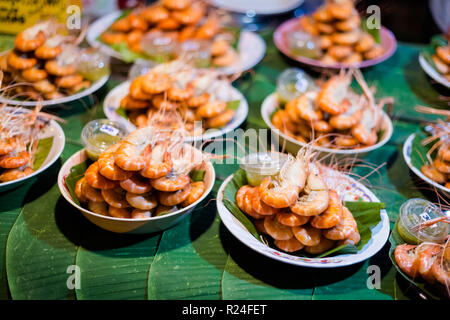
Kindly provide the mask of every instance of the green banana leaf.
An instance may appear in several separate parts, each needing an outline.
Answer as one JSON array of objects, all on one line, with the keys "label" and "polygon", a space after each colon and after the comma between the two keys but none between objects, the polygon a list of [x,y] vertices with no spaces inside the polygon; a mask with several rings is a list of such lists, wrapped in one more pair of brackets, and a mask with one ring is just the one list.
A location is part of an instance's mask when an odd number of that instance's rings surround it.
[{"label": "green banana leaf", "polygon": [[[357,253],[363,246],[369,242],[372,237],[372,233],[371,229],[377,225],[381,220],[380,210],[386,207],[384,203],[355,201],[353,202],[348,201],[344,203],[348,209],[352,212],[354,218],[357,223],[361,239],[357,246],[349,245],[343,245],[332,249],[316,257],[323,257],[331,255]],[[250,219],[240,210],[235,202],[236,192],[243,186],[247,184],[247,180],[245,172],[243,169],[239,169],[235,174],[224,190],[224,204],[227,208],[244,226],[254,237],[260,241],[262,236],[256,229],[251,219]],[[311,256],[303,253],[294,253],[294,255],[306,256],[310,257]],[[271,239],[269,239],[268,243],[271,247],[275,248],[272,243]]]},{"label": "green banana leaf", "polygon": [[37,149],[35,155],[34,163],[33,166],[33,170],[38,170],[41,166],[47,157],[50,151],[53,144],[53,137],[48,137],[50,138],[46,138],[39,140]]},{"label": "green banana leaf", "polygon": [[397,227],[397,221],[394,227],[391,232],[389,239],[391,246],[389,252],[389,256],[392,262],[392,263],[400,274],[413,285],[431,298],[438,300],[446,299],[450,298],[446,289],[442,286],[438,284],[434,285],[434,286],[427,283],[420,279],[412,279],[404,273],[401,269],[397,264],[395,258],[395,248],[399,245],[406,243],[402,238],[398,232]]},{"label": "green banana leaf", "polygon": [[84,177],[85,172],[88,167],[88,161],[86,161],[74,166],[70,169],[70,173],[66,178],[65,182],[66,186],[68,189],[73,201],[77,204],[80,205],[80,203],[75,193],[75,186],[78,180]]}]

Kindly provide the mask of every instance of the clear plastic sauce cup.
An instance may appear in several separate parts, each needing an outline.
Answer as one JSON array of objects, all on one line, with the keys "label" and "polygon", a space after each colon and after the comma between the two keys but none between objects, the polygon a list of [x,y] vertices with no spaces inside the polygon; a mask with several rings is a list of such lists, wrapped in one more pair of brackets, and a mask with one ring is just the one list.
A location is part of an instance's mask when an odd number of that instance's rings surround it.
[{"label": "clear plastic sauce cup", "polygon": [[251,186],[259,186],[261,182],[265,177],[269,176],[273,176],[277,175],[285,162],[288,155],[277,152],[262,152],[258,153],[254,153],[250,154],[243,158],[242,162],[239,166],[245,171],[248,182]]},{"label": "clear plastic sauce cup", "polygon": [[81,137],[86,150],[87,155],[91,160],[96,161],[101,153],[102,153],[108,148],[123,139],[127,135],[127,131],[125,127],[118,123],[110,120],[104,119],[97,119],[99,120],[94,120],[85,125],[82,131]]},{"label": "clear plastic sauce cup", "polygon": [[397,222],[397,228],[398,232],[405,242],[412,244],[419,244],[423,242],[427,242],[442,243],[448,235],[450,227],[449,224],[442,222],[435,223],[428,227],[418,230],[418,226],[430,220],[442,217],[444,214],[436,205],[426,200],[418,198],[413,198],[402,204]]}]

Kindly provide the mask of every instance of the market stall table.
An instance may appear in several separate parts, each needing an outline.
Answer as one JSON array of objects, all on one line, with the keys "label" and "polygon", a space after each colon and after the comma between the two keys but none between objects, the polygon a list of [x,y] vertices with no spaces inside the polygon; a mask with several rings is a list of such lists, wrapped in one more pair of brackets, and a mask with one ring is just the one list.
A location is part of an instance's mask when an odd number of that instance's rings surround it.
[{"label": "market stall table", "polygon": [[[403,299],[419,297],[417,291],[397,273],[388,256],[389,241],[379,253],[363,263],[334,270],[302,268],[279,263],[253,252],[233,237],[220,222],[215,205],[216,191],[225,178],[237,169],[238,165],[215,164],[217,179],[212,193],[196,209],[192,215],[174,227],[159,234],[134,236],[109,233],[98,228],[89,222],[61,196],[55,180],[62,163],[82,147],[80,137],[82,127],[90,120],[103,117],[101,100],[92,109],[81,106],[71,110],[63,110],[59,113],[68,122],[62,125],[67,139],[61,158],[46,172],[19,188],[0,194],[0,299],[307,299]],[[420,121],[434,117],[417,113],[413,108],[418,104],[443,108],[447,103],[439,98],[440,94],[421,69],[417,57],[422,46],[399,43],[396,53],[382,64],[363,70],[367,82],[377,84],[376,96],[393,96],[395,100],[392,117],[395,129],[391,140],[380,149],[370,153],[364,160],[372,164],[380,165],[386,163],[368,178],[374,192],[386,205],[392,229],[402,203],[410,198],[419,197],[437,201],[435,194],[409,170],[402,156],[402,144],[408,136],[419,128]],[[249,115],[244,128],[265,128],[260,112],[261,101],[275,90],[276,79],[280,72],[294,64],[277,51],[272,40],[273,29],[261,32],[267,45],[267,52],[261,63],[234,83],[249,101]],[[368,266],[379,266],[381,273],[381,283],[372,287],[368,279],[374,270]],[[75,264],[81,275],[79,288],[71,286]],[[111,90],[119,82],[112,79],[107,84],[107,90]],[[369,172],[363,168],[354,168],[361,176]]]}]

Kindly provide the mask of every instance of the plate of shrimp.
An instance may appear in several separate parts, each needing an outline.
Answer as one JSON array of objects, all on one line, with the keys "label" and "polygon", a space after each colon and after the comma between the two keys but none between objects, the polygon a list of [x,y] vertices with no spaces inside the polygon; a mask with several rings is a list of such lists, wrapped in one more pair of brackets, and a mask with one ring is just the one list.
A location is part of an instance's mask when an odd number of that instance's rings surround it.
[{"label": "plate of shrimp", "polygon": [[[331,77],[322,84],[314,85],[304,93],[289,101],[282,107],[278,95],[274,93],[268,96],[263,102],[261,109],[262,118],[275,136],[280,140],[280,145],[285,145],[286,150],[294,154],[302,147],[312,141],[314,149],[324,153],[343,155],[361,155],[376,149],[388,142],[393,132],[393,127],[390,118],[383,110],[384,105],[393,103],[393,98],[383,98],[376,101],[372,91],[364,80],[359,69],[349,69]],[[364,93],[359,94],[349,86],[354,76]]]},{"label": "plate of shrimp", "polygon": [[63,164],[58,176],[58,185],[63,197],[89,220],[101,228],[118,233],[132,233],[137,234],[157,232],[169,228],[183,219],[209,194],[214,184],[215,172],[208,155],[188,144],[184,143],[183,132],[162,132],[151,127],[144,127],[136,130],[101,154],[96,162],[89,161],[84,149],[76,153]]},{"label": "plate of shrimp", "polygon": [[[365,31],[362,25],[362,20],[354,6],[354,2],[350,0],[342,1],[332,0],[326,2],[310,15],[304,15],[289,20],[280,25],[274,32],[274,42],[278,49],[284,54],[290,58],[305,64],[320,68],[339,69],[353,67],[363,68],[378,64],[388,59],[396,51],[396,41],[394,35],[382,25],[377,36]],[[287,38],[298,34],[302,40],[309,38],[308,51],[296,53],[299,49],[290,46],[294,41]]]},{"label": "plate of shrimp", "polygon": [[[11,105],[36,106],[38,102],[42,106],[62,104],[77,100],[93,93],[103,86],[109,78],[109,70],[108,63],[104,60],[101,68],[90,67],[88,71],[81,67],[81,57],[90,53],[95,49],[89,48],[81,49],[78,44],[83,40],[85,32],[81,32],[79,36],[67,35],[65,27],[57,23],[52,18],[34,25],[17,34],[14,40],[14,47],[10,50],[0,53],[0,70],[3,75],[0,84],[3,93],[0,98],[1,102]],[[98,72],[93,76],[94,68]]]},{"label": "plate of shrimp", "polygon": [[[301,149],[296,157],[290,155],[277,174],[264,177],[258,185],[238,184],[239,189],[235,194],[235,199],[228,199],[227,185],[231,183],[238,172],[228,177],[221,186],[218,192],[217,205],[220,218],[228,230],[240,241],[253,250],[272,259],[299,266],[317,268],[331,268],[351,265],[366,260],[378,252],[385,244],[389,235],[389,219],[386,211],[380,205],[378,221],[363,233],[370,232],[371,236],[362,242],[363,226],[357,223],[354,216],[356,212],[351,213],[349,201],[379,202],[378,198],[367,188],[349,176],[311,160],[311,149]],[[235,202],[237,207],[252,221],[257,232],[257,237],[226,207],[228,201]],[[335,248],[341,248],[348,245],[355,246],[360,245],[354,253],[343,253],[325,257],[319,256]]]},{"label": "plate of shrimp", "polygon": [[173,61],[166,64],[160,64],[150,70],[147,74],[121,84],[109,92],[104,102],[104,112],[108,119],[122,123],[125,127],[132,131],[138,128],[150,125],[162,129],[184,128],[188,133],[187,139],[191,141],[206,140],[221,136],[235,129],[244,122],[248,112],[248,104],[243,94],[236,89],[217,70],[210,70],[196,69],[180,61]]},{"label": "plate of shrimp", "polygon": [[[33,110],[22,108],[7,106],[3,104],[0,109],[0,192],[14,188],[24,183],[29,179],[43,172],[59,158],[64,148],[65,142],[65,136],[63,131],[55,120],[59,119],[51,115],[41,112],[39,105]],[[44,150],[40,148],[40,142],[46,140],[51,141],[51,146],[47,146]]]},{"label": "plate of shrimp", "polygon": [[445,39],[439,36],[436,36],[432,38],[430,46],[420,53],[419,58],[419,62],[423,70],[433,79],[444,86],[450,89],[450,45],[448,42],[449,35],[447,35]]},{"label": "plate of shrimp", "polygon": [[[450,116],[450,112],[446,110],[440,110],[432,108],[417,106],[416,111],[444,115],[448,116],[446,121],[439,119],[435,123],[431,123],[424,128],[429,134],[424,136],[422,132],[412,134],[408,137],[403,146],[403,156],[409,168],[420,178],[438,190],[442,191],[448,197],[450,197],[450,124],[448,120]],[[416,140],[423,139],[420,141]]]},{"label": "plate of shrimp", "polygon": [[[100,48],[109,55],[123,61],[132,62],[139,58],[168,61],[186,54],[187,51],[183,49],[200,43],[203,51],[208,53],[211,66],[216,68],[227,74],[238,74],[255,66],[264,56],[266,48],[264,40],[256,33],[244,30],[240,31],[236,27],[227,25],[230,18],[226,15],[218,15],[215,9],[200,1],[194,0],[182,1],[182,9],[176,9],[166,1],[162,0],[143,8],[139,8],[129,13],[118,11],[109,14],[95,21],[89,28],[87,35],[87,40],[91,46]],[[160,52],[164,51],[164,55],[153,53],[153,49],[146,49],[150,40],[157,37],[159,42],[170,43]]]}]

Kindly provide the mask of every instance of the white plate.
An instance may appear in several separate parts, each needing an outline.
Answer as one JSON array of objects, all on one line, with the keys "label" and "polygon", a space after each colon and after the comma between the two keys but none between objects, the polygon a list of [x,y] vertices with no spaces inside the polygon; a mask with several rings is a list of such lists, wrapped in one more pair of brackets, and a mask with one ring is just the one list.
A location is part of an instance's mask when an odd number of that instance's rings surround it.
[{"label": "white plate", "polygon": [[[203,135],[189,138],[186,141],[196,141],[207,140],[219,137],[239,127],[246,119],[248,112],[248,105],[247,101],[241,92],[236,89],[233,86],[231,92],[232,98],[229,100],[241,100],[239,107],[236,110],[232,120],[224,127],[218,130],[206,131]],[[116,113],[116,109],[119,108],[121,99],[129,93],[130,80],[119,85],[109,92],[104,101],[103,108],[105,115],[109,120],[116,121],[124,125],[130,133],[137,128],[129,121]]]},{"label": "white plate", "polygon": [[412,144],[415,137],[415,134],[411,134],[404,143],[403,148],[403,156],[408,167],[420,178],[436,188],[442,191],[448,197],[450,197],[450,189],[446,188],[442,185],[435,182],[423,174],[420,169],[414,167],[411,161]]},{"label": "white plate", "polygon": [[448,88],[450,88],[450,82],[445,79],[435,68],[428,63],[424,57],[420,54],[419,57],[419,62],[423,70],[433,79],[444,86]]},{"label": "white plate", "polygon": [[240,13],[244,13],[251,12],[255,14],[279,14],[287,12],[292,10],[296,8],[302,4],[304,0],[261,0],[257,1],[253,0],[210,0],[209,2],[216,7],[235,12]]},{"label": "white plate", "polygon": [[[86,89],[72,95],[57,99],[49,100],[42,100],[42,106],[54,106],[71,102],[78,100],[93,93],[102,87],[107,81],[109,77],[109,74],[104,76],[98,80],[92,83],[92,85]],[[34,107],[37,105],[38,101],[26,101],[6,99],[0,96],[0,102],[12,105]]]},{"label": "white plate", "polygon": [[[389,218],[385,209],[380,210],[381,221],[376,226],[371,229],[372,233],[372,237],[367,244],[355,254],[345,254],[331,257],[315,258],[298,257],[275,249],[268,246],[255,238],[233,215],[223,204],[224,190],[226,186],[231,180],[234,175],[230,175],[222,184],[218,192],[217,201],[218,212],[222,221],[228,230],[239,240],[244,244],[253,250],[272,259],[282,262],[298,266],[317,268],[330,268],[348,266],[365,260],[376,254],[384,245],[388,239],[390,229]],[[339,182],[344,196],[343,200],[354,201],[355,196],[359,196],[363,201],[370,202],[380,202],[378,198],[368,189],[360,183],[351,178],[340,173],[334,172],[335,177],[343,177],[347,183]],[[350,187],[345,189],[344,184]]]},{"label": "white plate", "polygon": [[53,143],[48,155],[44,162],[42,164],[40,168],[31,174],[23,178],[8,182],[0,183],[0,192],[2,192],[16,187],[25,182],[29,179],[39,174],[44,171],[54,163],[60,156],[64,148],[65,144],[65,137],[64,133],[62,129],[56,121],[52,120],[51,121],[47,121],[47,125],[39,133],[39,139],[53,137]]},{"label": "white plate", "polygon": [[[261,36],[253,32],[243,30],[240,35],[238,47],[240,60],[239,58],[233,65],[217,69],[228,75],[247,70],[257,65],[264,56],[266,49],[265,43]],[[89,44],[93,47],[100,48],[105,53],[120,60],[122,60],[120,53],[98,40],[98,37],[123,13],[120,11],[115,11],[95,21],[88,29],[86,37]]]},{"label": "white plate", "polygon": [[70,169],[74,166],[80,164],[88,159],[84,148],[73,155],[64,163],[59,172],[58,177],[58,186],[62,195],[69,203],[80,211],[87,219],[101,228],[109,231],[119,233],[142,234],[157,232],[164,230],[171,227],[189,215],[193,210],[211,191],[214,185],[215,177],[215,173],[213,165],[208,160],[206,163],[206,170],[204,180],[206,188],[204,194],[193,204],[171,213],[157,217],[153,217],[142,219],[119,218],[97,214],[78,205],[74,202],[69,192],[65,183],[65,179],[70,173]]},{"label": "white plate", "polygon": [[[261,109],[262,118],[266,124],[271,130],[280,140],[279,144],[282,146],[285,141],[286,150],[294,154],[302,147],[306,145],[306,144],[286,135],[278,130],[271,122],[270,117],[274,111],[278,108],[279,104],[278,98],[276,93],[272,93],[264,99]],[[382,112],[383,120],[382,128],[384,132],[382,139],[374,145],[368,147],[356,149],[338,149],[326,148],[318,146],[311,147],[315,150],[325,153],[340,155],[345,156],[357,155],[361,156],[371,151],[379,148],[388,142],[392,135],[393,131],[393,127],[392,122],[388,115],[384,111]]]}]

